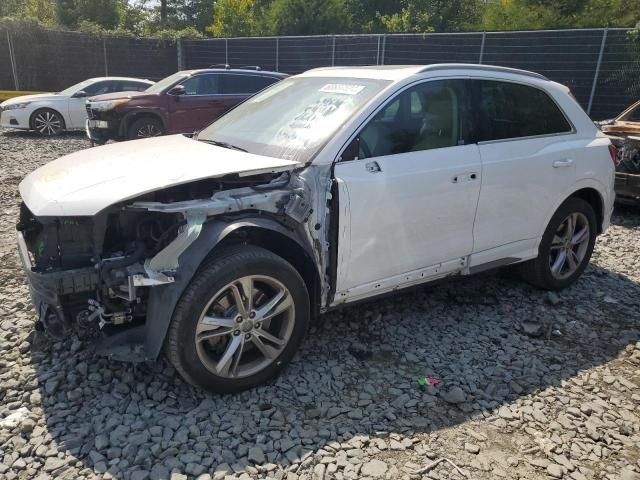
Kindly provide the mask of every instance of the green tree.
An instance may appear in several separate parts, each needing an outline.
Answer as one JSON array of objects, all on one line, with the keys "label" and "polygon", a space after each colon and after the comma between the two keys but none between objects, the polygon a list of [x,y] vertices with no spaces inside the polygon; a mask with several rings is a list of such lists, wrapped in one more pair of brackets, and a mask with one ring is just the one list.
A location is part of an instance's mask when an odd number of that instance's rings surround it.
[{"label": "green tree", "polygon": [[262,29],[269,33],[277,35],[304,35],[344,33],[350,31],[349,17],[344,0],[273,0],[267,11],[265,27]]},{"label": "green tree", "polygon": [[434,31],[430,24],[430,17],[428,11],[428,6],[429,0],[407,0],[402,9],[398,12],[388,15],[380,15],[380,22],[385,26],[387,31],[401,33],[421,33]]},{"label": "green tree", "polygon": [[216,0],[214,4],[213,13],[214,20],[212,25],[206,28],[214,37],[245,36],[256,35],[257,27],[258,6],[256,0]]}]

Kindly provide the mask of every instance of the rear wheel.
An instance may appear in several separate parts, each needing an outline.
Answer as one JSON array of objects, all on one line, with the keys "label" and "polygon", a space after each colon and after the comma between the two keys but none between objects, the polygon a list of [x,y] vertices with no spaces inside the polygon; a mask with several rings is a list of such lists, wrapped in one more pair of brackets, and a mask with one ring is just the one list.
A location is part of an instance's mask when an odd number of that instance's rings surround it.
[{"label": "rear wheel", "polygon": [[43,109],[35,111],[30,120],[30,127],[42,136],[55,136],[60,134],[64,130],[65,126],[63,117],[57,111],[50,109]]},{"label": "rear wheel", "polygon": [[150,117],[144,117],[134,121],[130,126],[128,130],[127,137],[130,140],[145,138],[149,138],[164,135],[165,132],[162,123],[157,119]]},{"label": "rear wheel", "polygon": [[305,285],[299,274],[288,262],[268,251],[257,247],[244,245],[223,250],[202,267],[186,290],[176,308],[167,338],[168,357],[178,371],[189,383],[217,393],[236,392],[259,385],[276,376],[292,358],[302,341],[309,322],[309,300]]},{"label": "rear wheel", "polygon": [[568,287],[578,279],[588,265],[594,247],[597,230],[597,222],[595,213],[590,204],[580,198],[570,198],[561,205],[552,218],[543,236],[539,249],[538,257],[520,265],[520,273],[526,281],[542,288],[552,290],[558,290]]}]

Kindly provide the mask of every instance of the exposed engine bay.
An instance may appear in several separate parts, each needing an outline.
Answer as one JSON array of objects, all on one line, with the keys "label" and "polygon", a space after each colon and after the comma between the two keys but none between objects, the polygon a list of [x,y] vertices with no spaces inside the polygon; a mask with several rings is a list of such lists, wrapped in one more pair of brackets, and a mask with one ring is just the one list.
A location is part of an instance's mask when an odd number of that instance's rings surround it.
[{"label": "exposed engine bay", "polygon": [[325,306],[328,295],[329,222],[331,195],[331,181],[328,167],[311,167],[296,172],[268,173],[243,177],[231,174],[219,179],[205,179],[152,192],[128,201],[112,205],[93,216],[36,217],[23,202],[17,227],[19,246],[39,320],[37,325],[54,337],[62,337],[79,325],[94,327],[109,335],[138,328],[135,334],[124,342],[147,343],[144,358],[154,358],[160,349],[163,332],[149,344],[150,331],[164,332],[170,320],[172,308],[200,263],[219,242],[232,233],[253,225],[277,230],[302,244],[316,268],[321,287],[321,304]]}]

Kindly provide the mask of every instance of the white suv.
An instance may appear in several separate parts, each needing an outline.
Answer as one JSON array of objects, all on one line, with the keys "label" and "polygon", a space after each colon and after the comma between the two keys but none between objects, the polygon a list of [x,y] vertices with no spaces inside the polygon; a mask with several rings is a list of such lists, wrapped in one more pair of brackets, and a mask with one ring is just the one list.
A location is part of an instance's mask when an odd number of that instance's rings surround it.
[{"label": "white suv", "polygon": [[489,66],[452,64],[446,65],[316,69],[284,80],[244,102],[192,138],[177,135],[112,145],[78,152],[48,164],[28,176],[19,186],[24,202],[18,227],[18,242],[41,325],[54,335],[63,335],[77,322],[96,322],[105,334],[97,350],[119,358],[156,358],[162,349],[187,381],[213,391],[228,392],[253,387],[275,376],[294,355],[312,319],[321,313],[347,303],[446,277],[518,263],[525,279],[542,288],[561,289],[575,282],[588,264],[596,236],[607,228],[612,210],[615,151],[565,87],[534,73]]}]

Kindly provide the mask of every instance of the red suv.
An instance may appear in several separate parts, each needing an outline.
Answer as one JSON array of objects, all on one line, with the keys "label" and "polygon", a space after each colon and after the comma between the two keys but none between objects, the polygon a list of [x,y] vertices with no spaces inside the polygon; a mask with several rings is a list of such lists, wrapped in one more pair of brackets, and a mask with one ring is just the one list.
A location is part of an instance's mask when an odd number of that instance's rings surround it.
[{"label": "red suv", "polygon": [[88,118],[86,126],[87,135],[93,143],[103,144],[108,140],[122,140],[143,138],[176,133],[192,133],[206,126],[230,109],[262,89],[287,77],[287,74],[243,68],[233,69],[228,67],[181,71],[176,73],[158,82],[142,92],[123,92],[101,95],[89,99],[86,104]]}]

